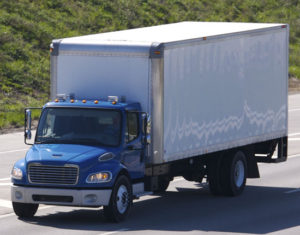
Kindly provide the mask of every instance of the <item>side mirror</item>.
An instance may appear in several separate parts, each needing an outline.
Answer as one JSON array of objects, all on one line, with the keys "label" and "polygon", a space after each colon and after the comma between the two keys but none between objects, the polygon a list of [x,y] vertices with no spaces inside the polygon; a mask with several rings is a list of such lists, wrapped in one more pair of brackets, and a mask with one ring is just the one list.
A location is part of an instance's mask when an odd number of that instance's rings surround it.
[{"label": "side mirror", "polygon": [[33,115],[34,117],[36,113],[37,114],[34,110],[42,110],[42,108],[34,107],[28,107],[24,109],[24,115],[25,113],[24,122],[24,140],[25,144],[29,145],[33,145],[33,143],[35,141],[31,141],[32,143],[28,143],[27,140],[30,140],[32,137],[32,111],[34,111]]},{"label": "side mirror", "polygon": [[26,109],[25,112],[25,132],[24,134],[25,138],[25,142],[26,144],[26,139],[30,140],[32,136],[31,131],[31,126],[32,120],[31,115],[31,111],[30,109]]}]

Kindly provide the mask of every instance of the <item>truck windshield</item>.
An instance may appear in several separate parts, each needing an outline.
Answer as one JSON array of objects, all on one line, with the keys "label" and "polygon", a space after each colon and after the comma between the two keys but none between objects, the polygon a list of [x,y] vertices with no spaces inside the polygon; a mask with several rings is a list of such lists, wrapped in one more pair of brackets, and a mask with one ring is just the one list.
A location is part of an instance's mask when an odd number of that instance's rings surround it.
[{"label": "truck windshield", "polygon": [[111,110],[69,108],[46,108],[42,113],[38,127],[35,143],[57,143],[76,144],[93,145],[116,146],[120,145],[121,133],[121,114],[119,111]]}]

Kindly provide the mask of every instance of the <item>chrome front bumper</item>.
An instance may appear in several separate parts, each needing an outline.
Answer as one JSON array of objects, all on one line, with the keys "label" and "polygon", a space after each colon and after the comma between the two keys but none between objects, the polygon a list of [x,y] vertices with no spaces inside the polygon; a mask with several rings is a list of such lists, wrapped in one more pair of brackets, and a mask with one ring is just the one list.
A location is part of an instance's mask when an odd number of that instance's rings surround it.
[{"label": "chrome front bumper", "polygon": [[47,204],[54,205],[82,206],[105,206],[109,204],[109,202],[112,190],[90,190],[62,189],[44,188],[26,187],[11,185],[11,198],[12,202],[29,203]]}]

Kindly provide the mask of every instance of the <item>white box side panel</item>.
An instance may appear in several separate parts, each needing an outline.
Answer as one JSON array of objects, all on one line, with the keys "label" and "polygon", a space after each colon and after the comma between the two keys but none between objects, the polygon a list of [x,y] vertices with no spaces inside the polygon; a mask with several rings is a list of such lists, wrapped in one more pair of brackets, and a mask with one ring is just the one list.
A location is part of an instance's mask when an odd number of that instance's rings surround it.
[{"label": "white box side panel", "polygon": [[107,98],[107,96],[126,96],[126,101],[140,102],[144,111],[149,111],[148,106],[149,91],[148,87],[149,75],[149,60],[147,57],[107,56],[74,55],[74,53],[69,55],[65,52],[58,56],[57,65],[57,93],[59,94],[63,93],[67,94],[74,93],[76,99],[92,99]]},{"label": "white box side panel", "polygon": [[287,135],[287,45],[286,28],[258,34],[251,34],[228,38],[204,41],[195,45],[165,48],[164,83],[164,162],[185,158],[190,156],[212,152]]}]

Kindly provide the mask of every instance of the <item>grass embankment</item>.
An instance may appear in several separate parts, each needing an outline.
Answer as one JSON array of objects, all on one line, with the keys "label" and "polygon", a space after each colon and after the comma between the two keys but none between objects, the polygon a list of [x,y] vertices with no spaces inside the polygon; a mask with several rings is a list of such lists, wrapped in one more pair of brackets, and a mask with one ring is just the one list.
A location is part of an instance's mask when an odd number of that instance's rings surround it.
[{"label": "grass embankment", "polygon": [[[3,98],[0,102],[0,128],[0,134],[5,131],[5,127],[14,127],[14,128],[23,126],[24,124],[24,108],[27,107],[40,107],[47,101],[45,100],[39,100],[32,98],[28,96],[20,96],[21,100],[15,100],[14,99],[12,103],[10,98]],[[34,120],[38,120],[40,114],[40,110],[33,110],[32,113],[32,117]],[[24,106],[26,104],[29,106]]]},{"label": "grass embankment", "polygon": [[183,0],[101,0],[16,0],[14,1],[0,1],[0,130],[10,126],[17,127],[23,125],[23,107],[28,106],[40,106],[49,98],[49,82],[50,78],[49,67],[49,45],[52,39],[131,28],[183,21],[206,21],[267,22],[290,23],[290,63],[289,72],[291,77],[300,77],[300,1],[296,0]]}]

